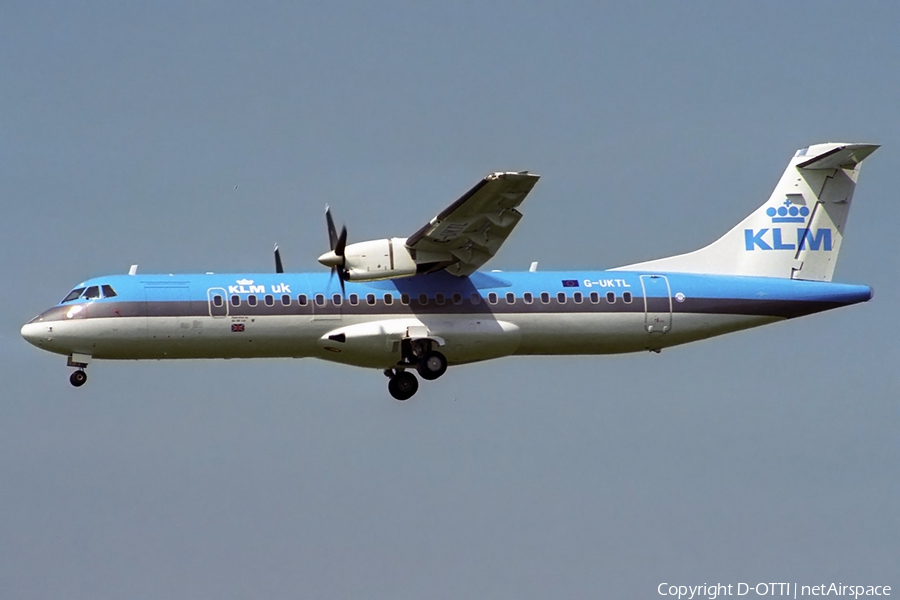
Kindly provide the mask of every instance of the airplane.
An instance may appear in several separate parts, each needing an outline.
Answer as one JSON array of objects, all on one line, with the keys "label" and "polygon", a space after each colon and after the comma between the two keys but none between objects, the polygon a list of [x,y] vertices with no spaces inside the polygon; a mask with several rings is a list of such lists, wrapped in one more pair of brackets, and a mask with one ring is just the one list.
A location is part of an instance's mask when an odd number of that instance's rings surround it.
[{"label": "airplane", "polygon": [[134,265],[128,274],[97,277],[80,283],[57,304],[23,325],[21,335],[37,348],[67,356],[73,387],[86,383],[85,369],[92,360],[309,357],[380,370],[389,378],[388,391],[396,400],[409,400],[420,386],[414,372],[427,381],[439,379],[449,367],[514,355],[594,355],[648,351],[658,353],[665,348],[870,300],[871,286],[831,283],[861,162],[879,146],[859,143],[824,143],[797,150],[767,201],[716,241],[693,252],[617,267],[606,271],[572,270],[515,272],[479,271],[497,252],[522,217],[519,208],[540,177],[530,172],[496,172],[487,176],[411,236],[348,243],[346,226],[338,234],[328,207],[325,212],[330,249],[318,259],[331,273],[286,273],[276,244],[274,273],[140,275]]}]

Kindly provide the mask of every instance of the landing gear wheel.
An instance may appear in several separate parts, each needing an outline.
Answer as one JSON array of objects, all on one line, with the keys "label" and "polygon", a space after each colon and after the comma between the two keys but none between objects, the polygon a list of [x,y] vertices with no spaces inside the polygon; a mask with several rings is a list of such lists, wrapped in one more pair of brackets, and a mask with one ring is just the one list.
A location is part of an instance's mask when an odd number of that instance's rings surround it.
[{"label": "landing gear wheel", "polygon": [[419,359],[416,367],[419,374],[424,380],[434,380],[438,378],[446,372],[448,364],[444,355],[437,351],[432,351],[427,353]]},{"label": "landing gear wheel", "polygon": [[393,398],[402,401],[408,400],[415,394],[418,388],[418,382],[413,374],[405,371],[400,371],[389,380],[388,389]]},{"label": "landing gear wheel", "polygon": [[84,370],[79,369],[73,372],[70,377],[70,384],[76,387],[79,387],[85,384],[87,380],[87,376]]}]

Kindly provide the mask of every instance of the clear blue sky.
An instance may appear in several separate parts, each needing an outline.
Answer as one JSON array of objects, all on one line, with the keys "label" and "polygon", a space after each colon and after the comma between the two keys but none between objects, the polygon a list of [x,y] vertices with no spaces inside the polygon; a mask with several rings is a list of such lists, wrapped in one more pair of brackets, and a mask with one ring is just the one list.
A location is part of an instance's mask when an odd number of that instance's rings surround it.
[{"label": "clear blue sky", "polygon": [[[0,598],[652,598],[659,583],[771,582],[887,584],[899,589],[900,523],[900,373],[896,340],[899,206],[894,175],[900,172],[900,10],[895,3],[441,3],[6,3],[0,10],[0,240],[3,312],[0,316]],[[280,242],[288,270],[316,270],[327,240],[321,211],[327,202],[355,240],[410,234],[489,171],[529,169],[544,176],[523,207],[525,217],[490,268],[609,267],[694,249],[714,239],[764,202],[795,149],[825,140],[884,144],[863,166],[835,280],[875,286],[873,302],[650,355],[572,358],[515,358],[455,369],[404,404],[389,399],[381,373],[310,361],[93,363],[88,386],[72,390],[64,358],[40,352],[19,338],[19,326],[82,280],[140,263],[142,272],[271,270],[271,244]]]}]

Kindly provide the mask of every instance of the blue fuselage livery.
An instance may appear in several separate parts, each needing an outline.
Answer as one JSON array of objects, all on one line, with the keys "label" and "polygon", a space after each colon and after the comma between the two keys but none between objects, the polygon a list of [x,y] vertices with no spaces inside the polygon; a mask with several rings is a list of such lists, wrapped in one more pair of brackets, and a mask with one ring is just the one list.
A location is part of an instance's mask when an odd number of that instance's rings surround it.
[{"label": "blue fuselage livery", "polygon": [[67,356],[73,386],[86,383],[85,367],[93,360],[310,357],[385,371],[392,397],[405,401],[419,389],[414,371],[424,380],[438,379],[448,367],[514,355],[570,355],[650,352],[731,332],[863,302],[873,297],[870,286],[831,283],[860,163],[877,148],[873,145],[828,143],[798,150],[769,200],[714,243],[690,253],[599,271],[526,272],[481,271],[522,217],[519,208],[539,177],[527,172],[491,173],[412,236],[348,243],[346,227],[339,233],[326,209],[330,250],[318,258],[332,273],[285,273],[277,246],[274,273],[156,275],[136,273],[100,277],[80,283],[62,301],[22,326],[22,337],[39,348]]},{"label": "blue fuselage livery", "polygon": [[[770,278],[677,274],[573,271],[478,273],[463,279],[440,272],[406,279],[347,284],[344,295],[328,274],[144,275],[103,277],[81,283],[78,288],[109,287],[116,296],[87,299],[80,297],[47,310],[22,329],[27,340],[44,349],[66,355],[79,354],[104,359],[281,357],[311,357],[390,370],[400,361],[399,344],[410,327],[426,326],[430,337],[443,339],[442,351],[452,365],[517,354],[601,354],[659,349],[737,330],[869,300],[870,287]],[[347,337],[341,343],[328,338],[343,331]],[[370,323],[383,324],[369,333]]]}]

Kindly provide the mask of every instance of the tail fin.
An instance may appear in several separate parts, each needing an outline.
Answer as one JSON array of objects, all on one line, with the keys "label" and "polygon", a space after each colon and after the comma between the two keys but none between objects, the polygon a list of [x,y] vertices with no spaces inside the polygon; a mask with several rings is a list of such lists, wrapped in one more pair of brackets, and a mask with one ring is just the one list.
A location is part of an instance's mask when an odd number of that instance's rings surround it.
[{"label": "tail fin", "polygon": [[798,150],[767,202],[718,240],[694,252],[621,267],[612,270],[653,270],[657,271],[774,277],[826,281],[832,278],[861,162],[880,146],[870,144],[825,143]]}]

